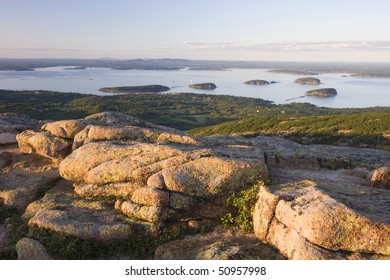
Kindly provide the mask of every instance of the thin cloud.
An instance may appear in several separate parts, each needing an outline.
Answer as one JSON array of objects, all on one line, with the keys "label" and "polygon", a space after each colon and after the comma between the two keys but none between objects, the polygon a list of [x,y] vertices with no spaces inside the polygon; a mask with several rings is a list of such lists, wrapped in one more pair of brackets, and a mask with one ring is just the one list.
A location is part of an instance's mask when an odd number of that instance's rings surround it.
[{"label": "thin cloud", "polygon": [[172,49],[203,50],[228,50],[235,51],[233,50],[242,51],[284,51],[288,52],[317,51],[390,51],[390,41],[335,41],[313,42],[300,42],[296,41],[292,42],[272,43],[234,42],[215,42],[211,43],[207,42],[200,42],[184,41],[186,42],[165,47],[163,48]]},{"label": "thin cloud", "polygon": [[49,52],[56,51],[67,51],[76,52],[83,51],[82,49],[72,48],[35,48],[27,47],[24,47],[20,48],[0,48],[1,51],[11,51],[30,52],[36,52],[51,51]]},{"label": "thin cloud", "polygon": [[95,57],[104,55],[105,56],[109,55],[110,56],[124,55],[125,56],[131,52],[129,50],[121,49],[115,49],[93,48],[80,48],[58,47],[54,48],[32,47],[22,47],[16,48],[4,47],[0,49],[0,57],[37,57],[35,58],[44,57],[56,57]]}]

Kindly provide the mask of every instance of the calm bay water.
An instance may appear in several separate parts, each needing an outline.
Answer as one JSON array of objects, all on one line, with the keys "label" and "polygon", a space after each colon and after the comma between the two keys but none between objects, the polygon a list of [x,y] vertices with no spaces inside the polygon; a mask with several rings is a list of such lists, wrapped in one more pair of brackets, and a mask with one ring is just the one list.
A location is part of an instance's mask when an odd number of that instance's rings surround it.
[{"label": "calm bay water", "polygon": [[[171,87],[171,92],[187,92],[230,95],[259,98],[273,101],[277,104],[283,104],[293,102],[308,102],[320,106],[338,108],[354,107],[358,108],[376,106],[390,106],[390,78],[364,78],[342,77],[342,73],[317,75],[323,84],[316,86],[295,84],[294,80],[301,76],[287,74],[271,73],[264,69],[231,69],[223,71],[180,70],[174,71],[146,70],[115,70],[103,68],[93,68],[65,70],[65,67],[52,67],[48,68],[40,68],[33,71],[0,71],[0,89],[27,90],[49,90],[65,92],[76,92],[89,94],[106,95],[97,90],[102,87],[133,86],[155,84],[159,84]],[[308,89],[332,87],[338,91],[338,95],[331,98],[305,97],[287,101],[285,100],[302,96]],[[187,87],[191,83],[202,83],[211,82],[217,84],[217,89],[210,91],[195,90]],[[270,85],[257,86],[244,84],[245,80],[260,79],[278,82]]]}]

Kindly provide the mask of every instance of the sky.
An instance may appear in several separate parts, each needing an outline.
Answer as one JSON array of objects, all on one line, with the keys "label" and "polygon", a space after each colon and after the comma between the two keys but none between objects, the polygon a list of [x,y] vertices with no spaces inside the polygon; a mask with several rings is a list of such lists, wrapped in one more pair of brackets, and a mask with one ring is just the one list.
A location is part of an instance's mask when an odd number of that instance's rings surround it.
[{"label": "sky", "polygon": [[0,0],[0,58],[100,58],[104,57],[125,59],[144,58],[174,58],[224,60],[292,61],[345,61],[390,62],[390,0],[204,0],[50,0]]}]

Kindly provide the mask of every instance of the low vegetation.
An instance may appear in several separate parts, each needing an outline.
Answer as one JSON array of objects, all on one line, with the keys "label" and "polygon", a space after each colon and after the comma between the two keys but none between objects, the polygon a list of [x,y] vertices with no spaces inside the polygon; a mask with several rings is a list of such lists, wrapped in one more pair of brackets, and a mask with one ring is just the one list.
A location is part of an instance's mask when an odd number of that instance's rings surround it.
[{"label": "low vegetation", "polygon": [[305,144],[329,144],[373,148],[386,150],[390,150],[390,113],[362,113],[360,114],[346,114],[322,116],[287,116],[283,115],[275,116],[263,116],[235,121],[197,129],[190,130],[189,133],[199,136],[214,135],[227,135],[236,134],[247,136],[255,136],[260,134],[273,135],[281,135],[289,139]]},{"label": "low vegetation", "polygon": [[158,124],[186,130],[191,134],[199,136],[236,134],[248,136],[255,136],[260,134],[279,135],[307,145],[312,143],[354,146],[390,150],[390,107],[354,108],[348,108],[342,109],[318,107],[308,103],[293,103],[282,105],[276,105],[269,101],[261,99],[231,96],[187,93],[151,93],[129,94],[110,96],[102,96],[44,91],[18,91],[0,90],[0,113],[9,112],[26,114],[33,118],[58,120],[82,118],[95,113],[106,111],[115,111],[127,114]]},{"label": "low vegetation", "polygon": [[187,130],[256,116],[261,117],[310,116],[314,115],[319,116],[335,114],[352,114],[390,112],[390,107],[379,107],[355,109],[342,109],[318,107],[308,103],[293,103],[282,105],[276,105],[269,101],[261,99],[223,95],[184,93],[151,93],[129,94],[110,96],[100,96],[75,93],[66,93],[47,91],[20,91],[0,90],[0,113],[7,112],[27,114],[32,118],[57,120],[82,118],[95,113],[106,111],[116,111],[137,117],[153,123],[169,126],[183,130]]},{"label": "low vegetation", "polygon": [[39,241],[45,246],[47,250],[55,259],[70,260],[95,259],[153,259],[155,250],[158,246],[170,241],[178,239],[188,235],[202,233],[206,230],[202,228],[197,230],[178,225],[175,225],[165,228],[156,236],[139,235],[135,234],[129,238],[107,243],[103,243],[88,239],[82,239],[78,237],[62,233],[55,232],[47,229],[41,229],[37,227],[29,227],[25,235]]},{"label": "low vegetation", "polygon": [[[14,208],[6,206],[0,202],[0,225],[4,227],[3,230],[8,231],[11,233],[6,235],[9,245],[8,246],[0,247],[0,260],[7,259],[17,259],[17,254],[15,248],[16,243],[21,239],[21,237],[25,236],[28,230],[27,220],[21,219],[22,212]],[[3,223],[7,223],[8,227],[6,229]]]},{"label": "low vegetation", "polygon": [[256,115],[257,110],[271,106],[271,102],[259,99],[229,96],[186,93],[163,93],[151,93],[129,94],[110,96],[101,96],[72,93],[63,93],[47,91],[18,91],[0,90],[0,112],[9,112],[26,114],[33,118],[40,119],[49,119],[56,120],[82,118],[92,114],[104,111],[115,111],[131,115],[157,124],[165,125],[184,130],[202,126],[205,126]]},{"label": "low vegetation", "polygon": [[92,259],[152,259],[156,248],[160,245],[173,240],[192,234],[203,234],[209,230],[206,228],[195,229],[180,225],[173,225],[165,228],[155,236],[142,236],[136,234],[129,238],[107,243],[98,242],[93,240],[84,239],[71,235],[57,232],[47,229],[42,229],[35,226],[28,226],[28,220],[21,218],[22,213],[12,208],[0,204],[0,224],[6,220],[9,227],[12,227],[11,234],[9,237],[9,245],[5,248],[1,248],[0,253],[0,260],[5,259],[17,259],[17,253],[15,247],[16,243],[24,237],[29,237],[39,241],[44,245],[50,255],[57,259],[69,260]]}]

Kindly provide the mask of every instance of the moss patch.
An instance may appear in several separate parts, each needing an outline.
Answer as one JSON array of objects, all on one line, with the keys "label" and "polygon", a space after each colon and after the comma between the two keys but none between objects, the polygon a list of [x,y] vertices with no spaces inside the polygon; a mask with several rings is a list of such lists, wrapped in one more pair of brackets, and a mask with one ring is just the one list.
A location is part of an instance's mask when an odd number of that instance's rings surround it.
[{"label": "moss patch", "polygon": [[155,249],[160,245],[165,243],[185,236],[185,235],[201,233],[205,231],[204,228],[195,230],[183,226],[173,225],[164,229],[156,236],[138,235],[134,235],[129,238],[107,243],[98,242],[93,240],[82,239],[71,235],[60,233],[45,229],[41,229],[35,226],[28,229],[26,236],[38,240],[45,246],[47,250],[55,259],[72,260],[99,259],[153,259]]}]

